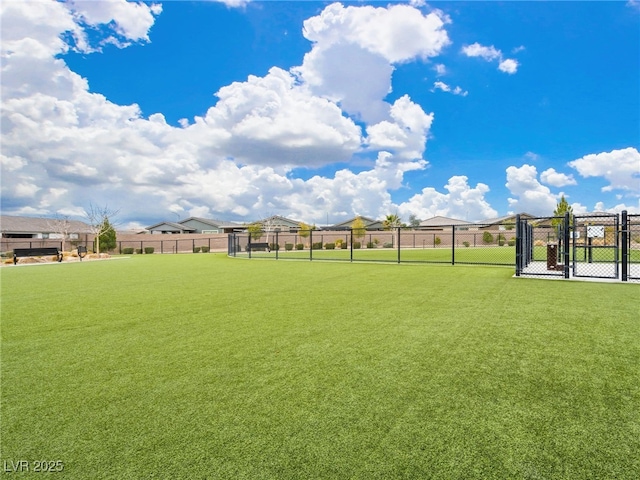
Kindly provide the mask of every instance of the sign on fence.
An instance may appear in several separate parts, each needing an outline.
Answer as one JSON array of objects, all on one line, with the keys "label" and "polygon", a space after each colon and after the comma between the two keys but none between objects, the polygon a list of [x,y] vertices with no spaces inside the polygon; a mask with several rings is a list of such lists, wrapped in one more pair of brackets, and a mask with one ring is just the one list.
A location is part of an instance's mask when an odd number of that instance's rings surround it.
[{"label": "sign on fence", "polygon": [[587,237],[590,238],[604,238],[605,236],[605,227],[603,226],[587,226]]}]

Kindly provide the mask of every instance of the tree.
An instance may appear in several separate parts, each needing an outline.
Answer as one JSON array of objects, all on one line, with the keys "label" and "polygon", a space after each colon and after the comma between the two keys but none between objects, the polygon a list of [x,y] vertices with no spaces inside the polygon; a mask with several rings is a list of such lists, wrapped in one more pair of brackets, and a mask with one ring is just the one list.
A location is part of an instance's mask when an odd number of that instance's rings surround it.
[{"label": "tree", "polygon": [[364,222],[360,216],[357,216],[353,222],[352,221],[351,227],[353,236],[357,239],[363,238],[366,234],[366,228]]},{"label": "tree", "polygon": [[276,221],[275,216],[271,215],[261,221],[263,230],[266,234],[266,241],[268,244],[269,240],[269,233],[273,230],[275,225],[276,225]]},{"label": "tree", "polygon": [[250,235],[251,240],[257,240],[261,238],[264,233],[263,227],[261,223],[259,222],[254,222],[247,227],[247,229]]},{"label": "tree", "polygon": [[554,216],[559,217],[564,217],[565,213],[568,212],[573,215],[573,212],[572,208],[568,203],[565,198],[563,194],[562,196],[556,207],[554,211]]},{"label": "tree", "polygon": [[66,240],[70,237],[71,223],[68,216],[61,216],[57,215],[52,219],[47,221],[47,225],[51,232],[57,234],[62,240],[62,251],[66,251]]},{"label": "tree", "polygon": [[560,228],[564,221],[564,217],[567,212],[570,214],[570,225],[573,225],[573,212],[572,208],[568,203],[563,194],[560,200],[557,205],[554,211],[554,217],[551,223],[555,229],[558,236],[560,235]]},{"label": "tree", "polygon": [[415,214],[411,214],[409,217],[409,225],[411,228],[415,228],[419,227],[421,222],[420,221]]},{"label": "tree", "polygon": [[[113,235],[113,249],[115,246],[115,225],[112,220],[119,214],[119,210],[111,210],[108,206],[98,207],[90,203],[88,211],[84,211],[89,223],[91,232],[94,234],[95,253],[100,253],[101,243],[101,236],[108,234],[105,238],[106,239]],[[112,229],[113,233],[109,233]]]},{"label": "tree", "polygon": [[310,235],[312,228],[311,226],[301,221],[298,225],[298,235],[301,239],[305,239],[305,242],[301,242],[306,244],[306,237],[307,239]]},{"label": "tree", "polygon": [[109,251],[115,249],[117,243],[116,238],[116,232],[110,222],[108,218],[104,218],[103,224],[101,226],[101,233],[94,239],[94,243],[96,246],[95,250],[99,253],[98,245],[105,251]]},{"label": "tree", "polygon": [[385,217],[383,224],[383,230],[393,230],[393,238],[396,239],[397,229],[402,226],[401,218],[396,214],[390,214]]}]

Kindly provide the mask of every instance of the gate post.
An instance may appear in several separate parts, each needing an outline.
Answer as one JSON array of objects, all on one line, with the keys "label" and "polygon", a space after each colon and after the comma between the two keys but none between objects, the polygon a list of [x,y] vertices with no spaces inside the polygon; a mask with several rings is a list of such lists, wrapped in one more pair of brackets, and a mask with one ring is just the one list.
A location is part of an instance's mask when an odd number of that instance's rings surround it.
[{"label": "gate post", "polygon": [[522,231],[520,219],[520,214],[516,214],[516,247],[515,251],[516,259],[516,270],[515,274],[518,278],[522,271],[522,258],[521,260],[522,252]]},{"label": "gate post", "polygon": [[564,278],[566,279],[570,278],[569,268],[570,252],[570,246],[569,242],[570,234],[570,216],[569,212],[565,212],[564,221],[564,244],[563,248],[564,262]]},{"label": "gate post", "polygon": [[628,214],[627,210],[623,210],[622,213],[621,239],[622,243],[621,249],[622,271],[622,281],[624,282],[628,281],[629,264],[628,249],[630,243],[629,238],[630,228],[628,220]]}]

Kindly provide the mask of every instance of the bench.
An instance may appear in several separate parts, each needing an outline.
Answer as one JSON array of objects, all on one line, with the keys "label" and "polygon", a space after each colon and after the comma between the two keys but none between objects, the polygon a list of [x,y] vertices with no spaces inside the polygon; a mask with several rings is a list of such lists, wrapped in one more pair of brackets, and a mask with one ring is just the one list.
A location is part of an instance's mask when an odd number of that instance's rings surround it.
[{"label": "bench", "polygon": [[258,250],[262,251],[266,250],[266,251],[270,252],[270,247],[268,243],[264,242],[259,242],[257,243],[249,243],[247,246],[247,250],[250,251]]},{"label": "bench", "polygon": [[14,266],[17,262],[19,257],[33,257],[52,256],[56,256],[58,262],[61,262],[63,258],[62,254],[57,247],[41,247],[37,248],[33,248],[13,249],[13,258]]}]

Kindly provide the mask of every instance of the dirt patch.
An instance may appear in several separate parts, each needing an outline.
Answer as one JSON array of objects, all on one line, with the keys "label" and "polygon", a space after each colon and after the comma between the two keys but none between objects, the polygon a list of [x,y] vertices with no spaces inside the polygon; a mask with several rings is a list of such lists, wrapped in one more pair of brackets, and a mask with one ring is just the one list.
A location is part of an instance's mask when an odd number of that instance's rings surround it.
[{"label": "dirt patch", "polygon": [[[26,257],[18,258],[17,265],[27,265],[40,264],[57,263],[57,257],[53,256],[45,256],[43,257]],[[81,260],[77,253],[77,249],[71,252],[63,252],[63,258],[62,263],[67,263],[80,262]],[[82,261],[90,261],[110,259],[111,255],[104,253],[97,254],[89,253],[82,258]],[[5,258],[2,262],[2,266],[13,265],[13,258]]]}]

